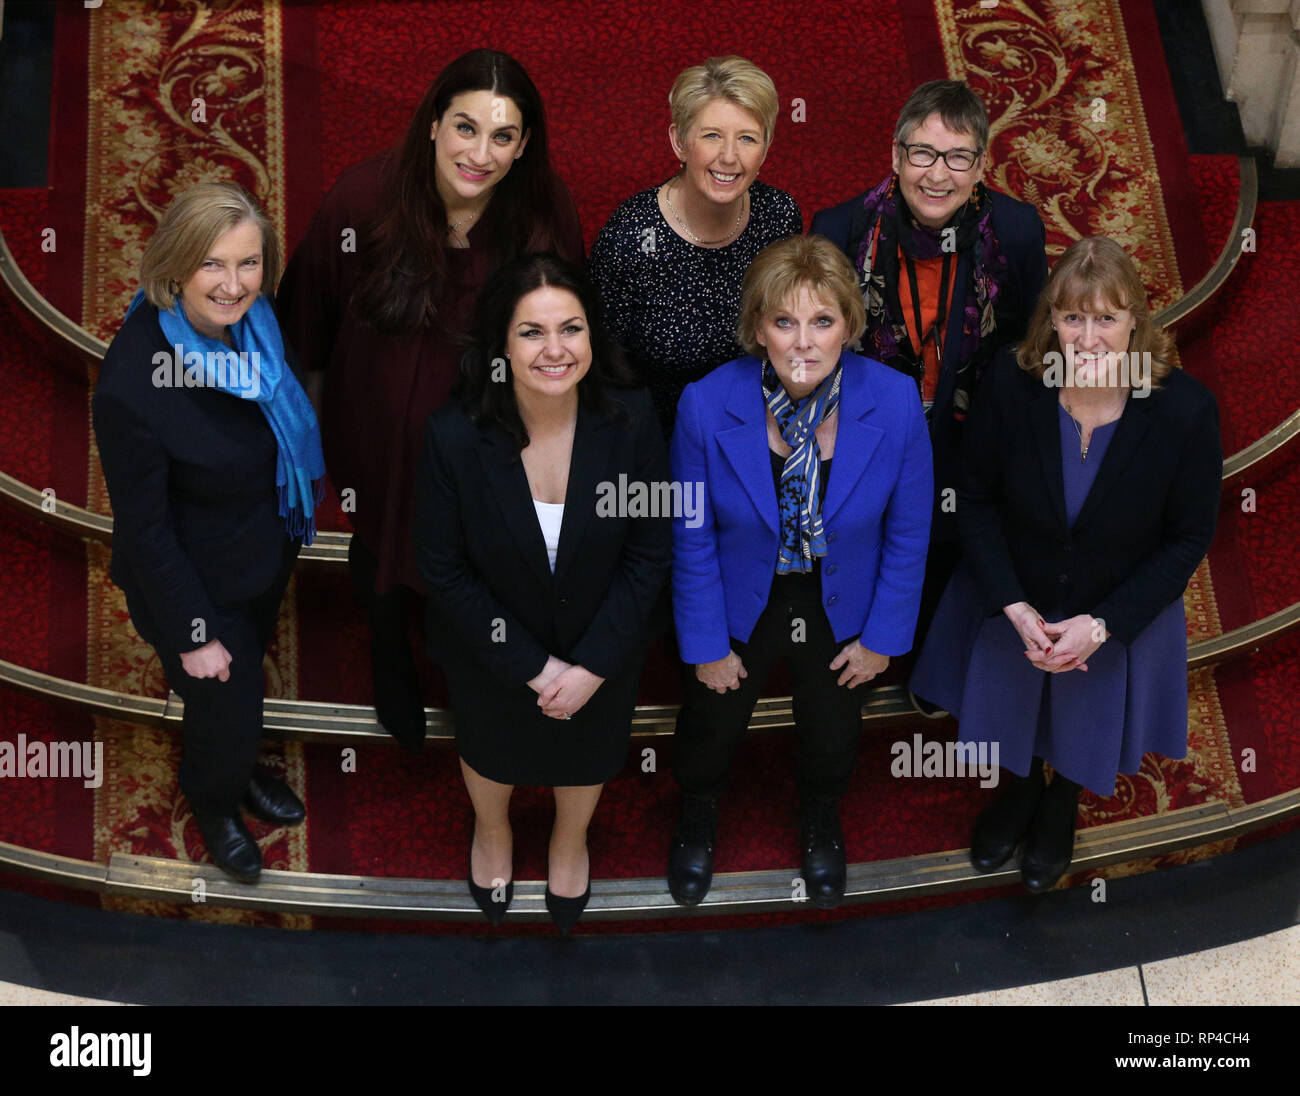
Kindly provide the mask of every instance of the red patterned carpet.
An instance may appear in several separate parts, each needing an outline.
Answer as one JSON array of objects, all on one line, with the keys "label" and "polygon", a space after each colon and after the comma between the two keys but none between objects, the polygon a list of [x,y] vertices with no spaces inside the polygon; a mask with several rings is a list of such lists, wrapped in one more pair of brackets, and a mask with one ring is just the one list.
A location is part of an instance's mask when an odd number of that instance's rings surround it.
[{"label": "red patterned carpet", "polygon": [[[723,48],[749,56],[772,73],[785,103],[803,99],[806,122],[783,117],[762,178],[796,195],[806,216],[874,182],[886,168],[893,119],[911,86],[939,75],[965,75],[985,96],[994,120],[993,184],[1034,201],[1044,213],[1052,256],[1078,235],[1106,231],[1136,254],[1159,307],[1173,302],[1204,274],[1227,236],[1236,202],[1235,159],[1187,156],[1164,66],[1132,61],[1159,41],[1149,0],[1061,5],[1035,0],[992,15],[955,0],[821,3],[666,2],[643,9],[577,0],[383,5],[236,0],[208,14],[180,1],[139,2],[98,23],[61,7],[56,35],[57,77],[50,190],[0,192],[0,224],[23,269],[43,293],[92,331],[109,338],[132,287],[132,266],[155,215],[174,190],[195,179],[233,174],[264,194],[291,245],[339,170],[393,142],[433,73],[466,48],[486,44],[513,50],[543,88],[558,166],[577,198],[588,243],[618,201],[672,172],[664,97],[675,71]],[[269,865],[324,872],[441,878],[463,877],[470,816],[451,748],[431,745],[415,763],[387,744],[360,748],[356,773],[341,773],[337,747],[275,744],[267,751],[309,801],[309,826],[288,836],[260,829]],[[100,861],[114,851],[193,858],[198,852],[191,821],[174,788],[175,743],[167,733],[91,721],[10,696],[7,736],[105,740],[113,772],[97,794],[68,781],[5,782],[0,840]],[[1236,806],[1300,785],[1296,640],[1194,680],[1194,752],[1187,762],[1149,762],[1110,799],[1086,798],[1088,825],[1219,799]],[[0,657],[76,680],[164,695],[156,661],[129,629],[118,594],[106,583],[104,549],[66,541],[27,519],[7,522],[0,536]],[[1295,283],[1296,255],[1273,250],[1245,258],[1204,319],[1179,337],[1184,365],[1220,393],[1226,452],[1241,447],[1300,406],[1300,371],[1271,348],[1293,345],[1300,321],[1280,290]],[[101,478],[88,445],[87,384],[68,355],[50,355],[33,333],[0,348],[0,469],[96,509],[107,509]],[[1212,636],[1300,598],[1293,564],[1300,468],[1295,459],[1259,488],[1255,514],[1228,510],[1208,568],[1189,592],[1189,621]],[[851,860],[876,860],[964,846],[982,794],[972,782],[890,779],[888,745],[913,727],[866,733],[844,820]],[[342,573],[301,572],[288,598],[271,664],[273,691],[307,699],[365,703],[368,693],[364,634]],[[675,806],[668,739],[636,740],[628,767],[607,789],[592,828],[593,871],[608,878],[659,875]],[[717,869],[726,872],[797,865],[789,736],[767,733],[746,744],[725,805]],[[547,795],[522,789],[515,801],[517,877],[544,878]],[[845,917],[982,897],[969,894],[921,902],[674,924],[675,928]],[[311,919],[115,900],[111,905],[150,913],[310,927]],[[1261,241],[1295,239],[1300,203],[1262,203],[1257,224]],[[197,133],[181,124],[180,106],[201,91],[222,125]],[[675,701],[668,666],[648,676],[644,701]],[[1247,745],[1266,760],[1254,774],[1238,774],[1231,761]],[[1098,130],[1078,107],[1103,95],[1111,120]],[[28,330],[7,299],[0,304],[3,330]],[[402,926],[402,931],[480,932],[479,926]],[[58,230],[60,249],[42,252],[40,227]],[[443,702],[436,670],[428,669],[430,702]],[[642,772],[640,750],[654,748],[654,772]],[[927,736],[952,734],[952,725],[921,725]],[[1146,862],[1106,870],[1112,876],[1154,866]],[[650,926],[626,921],[600,930],[633,931]]]}]

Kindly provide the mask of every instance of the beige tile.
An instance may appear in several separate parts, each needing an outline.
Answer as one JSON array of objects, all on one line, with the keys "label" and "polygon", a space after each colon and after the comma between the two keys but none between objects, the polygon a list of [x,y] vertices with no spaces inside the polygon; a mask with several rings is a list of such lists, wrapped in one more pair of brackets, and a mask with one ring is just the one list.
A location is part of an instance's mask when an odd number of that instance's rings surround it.
[{"label": "beige tile", "polygon": [[1090,975],[1005,989],[911,1003],[929,1005],[1096,1005],[1100,1006],[1143,1005],[1143,997],[1137,967],[1128,967]]},{"label": "beige tile", "polygon": [[1300,926],[1293,926],[1274,933],[1218,948],[1142,965],[1150,1005],[1300,1005]]},{"label": "beige tile", "polygon": [[120,1003],[57,993],[33,988],[9,982],[0,981],[0,1006],[83,1005],[115,1005]]}]

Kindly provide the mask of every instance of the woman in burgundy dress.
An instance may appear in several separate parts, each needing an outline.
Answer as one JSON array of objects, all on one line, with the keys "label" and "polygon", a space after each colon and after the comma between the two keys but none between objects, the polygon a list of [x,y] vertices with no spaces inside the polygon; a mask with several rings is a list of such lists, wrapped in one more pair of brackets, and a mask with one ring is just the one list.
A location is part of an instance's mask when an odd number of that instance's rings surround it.
[{"label": "woman in burgundy dress", "polygon": [[358,597],[368,612],[376,710],[380,721],[407,749],[418,751],[425,735],[424,709],[405,626],[424,591],[415,563],[411,531],[414,481],[428,416],[446,401],[464,346],[464,334],[479,290],[490,272],[518,254],[549,249],[580,263],[584,256],[581,230],[574,202],[551,166],[543,108],[538,90],[518,62],[504,53],[479,49],[457,58],[435,78],[399,146],[345,170],[326,196],[290,263],[277,295],[282,328],[320,391],[322,430],[329,475],[354,528],[348,563]]}]

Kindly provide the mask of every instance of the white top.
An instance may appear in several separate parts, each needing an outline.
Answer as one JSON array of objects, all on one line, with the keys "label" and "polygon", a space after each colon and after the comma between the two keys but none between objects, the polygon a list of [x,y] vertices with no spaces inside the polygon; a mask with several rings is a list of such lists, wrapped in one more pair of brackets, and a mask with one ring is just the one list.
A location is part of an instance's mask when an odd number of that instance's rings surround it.
[{"label": "white top", "polygon": [[534,499],[534,505],[546,548],[551,571],[554,573],[565,504],[544,503]]}]

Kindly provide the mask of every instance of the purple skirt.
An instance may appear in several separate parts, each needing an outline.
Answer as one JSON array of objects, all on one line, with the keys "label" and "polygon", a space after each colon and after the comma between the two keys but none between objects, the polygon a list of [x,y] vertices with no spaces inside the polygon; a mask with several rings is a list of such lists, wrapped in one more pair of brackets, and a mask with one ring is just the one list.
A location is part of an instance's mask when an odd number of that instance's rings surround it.
[{"label": "purple skirt", "polygon": [[1020,776],[1026,775],[1033,757],[1040,756],[1062,774],[1100,796],[1113,796],[1118,773],[1136,773],[1147,751],[1175,759],[1186,757],[1188,722],[1186,623],[1182,598],[1170,603],[1128,646],[1110,638],[1087,660],[1088,670],[1051,674],[1038,669],[1025,657],[1023,642],[1005,615],[983,616],[974,577],[963,561],[945,591],[908,685],[917,696],[943,707],[960,721],[960,742],[997,744],[999,764]]}]

